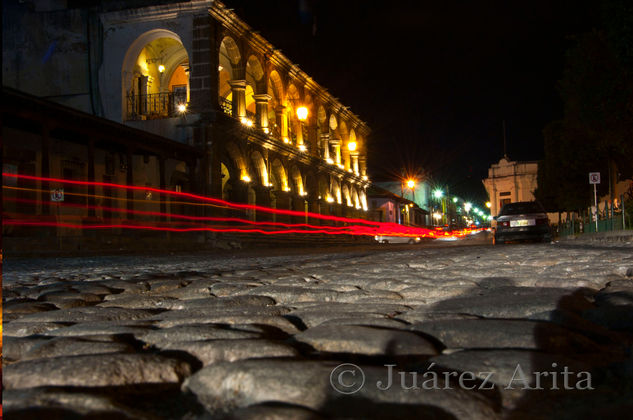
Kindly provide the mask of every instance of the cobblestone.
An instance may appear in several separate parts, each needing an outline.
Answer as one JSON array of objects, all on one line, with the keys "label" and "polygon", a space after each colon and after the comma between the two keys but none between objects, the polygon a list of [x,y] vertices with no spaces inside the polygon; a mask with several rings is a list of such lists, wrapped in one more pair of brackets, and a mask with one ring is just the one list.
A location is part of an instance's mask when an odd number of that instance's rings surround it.
[{"label": "cobblestone", "polygon": [[[176,407],[181,418],[367,418],[400,417],[474,418],[537,417],[544,406],[548,417],[569,417],[568,413],[617,413],[630,407],[625,391],[633,386],[633,362],[630,351],[633,340],[633,256],[630,247],[582,243],[489,245],[460,246],[469,242],[439,245],[397,246],[288,255],[181,256],[77,258],[5,261],[3,292],[4,345],[3,376],[6,416],[161,418],[166,404]],[[541,389],[506,389],[519,364],[528,377],[527,384],[534,386],[534,372],[551,372],[549,380],[565,368],[592,374],[594,390]],[[483,378],[472,379],[475,389],[460,385],[460,374],[494,372],[490,390],[479,390]],[[429,375],[439,377],[435,389],[421,386]],[[365,380],[360,388],[349,392],[361,377]],[[344,363],[348,370],[334,371]]]}]

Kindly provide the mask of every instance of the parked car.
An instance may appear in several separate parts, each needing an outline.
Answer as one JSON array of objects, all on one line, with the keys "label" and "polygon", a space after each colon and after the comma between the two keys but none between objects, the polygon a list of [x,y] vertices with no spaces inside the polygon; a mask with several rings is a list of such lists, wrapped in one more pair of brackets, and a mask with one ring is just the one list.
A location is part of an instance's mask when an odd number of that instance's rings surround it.
[{"label": "parked car", "polygon": [[502,244],[508,241],[535,240],[546,242],[551,242],[552,238],[552,233],[547,214],[541,205],[537,202],[517,202],[504,205],[496,219],[496,227],[494,235],[494,244]]},{"label": "parked car", "polygon": [[374,238],[377,242],[382,243],[402,243],[415,244],[420,242],[422,238],[418,237],[398,236],[385,236],[379,235]]}]

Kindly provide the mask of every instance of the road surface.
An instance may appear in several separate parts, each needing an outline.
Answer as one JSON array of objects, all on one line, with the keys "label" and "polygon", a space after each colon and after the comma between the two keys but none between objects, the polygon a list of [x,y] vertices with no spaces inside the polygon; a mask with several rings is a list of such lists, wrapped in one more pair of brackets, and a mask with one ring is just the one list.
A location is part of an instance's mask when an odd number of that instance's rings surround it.
[{"label": "road surface", "polygon": [[493,247],[487,241],[470,238],[462,241],[406,246],[394,245],[281,252],[276,251],[221,254],[5,260],[3,294],[3,410],[7,418],[36,418],[97,416],[123,418],[356,418],[570,418],[618,416],[633,409],[630,397],[633,381],[633,248],[625,245],[515,244]]}]

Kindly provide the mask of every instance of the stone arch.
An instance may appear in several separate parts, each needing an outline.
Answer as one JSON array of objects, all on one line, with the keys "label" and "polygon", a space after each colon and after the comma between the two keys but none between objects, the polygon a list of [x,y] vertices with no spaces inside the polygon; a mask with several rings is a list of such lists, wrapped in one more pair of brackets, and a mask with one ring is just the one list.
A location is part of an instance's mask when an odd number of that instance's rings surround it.
[{"label": "stone arch", "polygon": [[306,191],[304,184],[303,178],[301,173],[297,166],[293,166],[290,171],[290,176],[294,188],[293,189],[296,193],[301,196],[305,195]]},{"label": "stone arch", "polygon": [[264,70],[258,58],[254,55],[250,55],[246,63],[245,76],[246,84],[247,84],[245,96],[246,106],[246,111],[252,115],[256,115],[256,104],[253,95],[263,93],[264,86],[265,82],[264,77]]},{"label": "stone arch", "polygon": [[342,203],[342,199],[341,188],[339,180],[333,177],[331,177],[331,195],[334,200],[336,203],[340,204]]},{"label": "stone arch", "polygon": [[343,184],[341,188],[342,193],[342,197],[344,204],[350,207],[353,205],[351,196],[349,188],[347,184],[343,183]]},{"label": "stone arch", "polygon": [[297,133],[300,128],[299,122],[296,113],[296,108],[298,108],[302,101],[299,91],[295,85],[291,83],[288,87],[286,97],[286,116],[288,120],[288,129],[292,144],[296,142]]},{"label": "stone arch", "polygon": [[231,36],[225,36],[221,41],[219,50],[218,83],[219,83],[218,88],[219,99],[231,102],[232,92],[229,82],[232,80],[240,79],[242,77],[240,69],[240,65],[242,58],[238,45]]},{"label": "stone arch", "polygon": [[324,200],[326,200],[330,194],[330,188],[329,184],[325,175],[321,174],[318,177],[318,198]]},{"label": "stone arch", "polygon": [[273,189],[277,191],[289,191],[287,172],[285,168],[280,159],[277,158],[272,161],[271,166],[271,180]]},{"label": "stone arch", "polygon": [[224,162],[220,162],[221,168],[222,191],[222,200],[228,201],[230,197],[231,193],[230,191],[231,187],[231,182],[229,182],[231,179],[230,171]]},{"label": "stone arch", "polygon": [[145,95],[165,93],[177,88],[178,94],[182,97],[179,102],[187,102],[189,95],[189,81],[188,77],[189,55],[179,35],[166,29],[155,29],[143,33],[132,42],[125,53],[121,69],[121,87],[122,119],[125,120],[136,114],[147,115],[158,112],[170,113],[171,109],[156,109],[148,106],[148,101]]},{"label": "stone arch", "polygon": [[357,188],[355,186],[351,186],[350,189],[351,194],[352,198],[352,202],[354,206],[356,209],[360,209],[361,208],[361,204]]},{"label": "stone arch", "polygon": [[265,186],[269,186],[269,181],[268,172],[267,168],[266,163],[260,152],[254,150],[251,154],[251,160],[254,171],[257,175],[258,179],[260,185]]},{"label": "stone arch", "polygon": [[364,209],[362,210],[366,210],[368,209],[366,193],[365,190],[361,190],[360,192],[359,190],[359,195],[361,207]]},{"label": "stone arch", "polygon": [[338,127],[338,121],[335,115],[332,113],[329,118],[329,129],[332,131],[336,131]]},{"label": "stone arch", "polygon": [[236,174],[235,178],[243,180],[250,180],[250,176],[246,162],[241,151],[237,145],[231,142],[230,142],[225,145],[225,149],[229,157]]},{"label": "stone arch", "polygon": [[278,107],[283,105],[283,99],[285,94],[283,82],[280,75],[276,70],[272,70],[269,76],[267,86],[267,94],[271,96],[268,108],[268,120],[274,137],[281,138],[282,114],[277,112]]}]

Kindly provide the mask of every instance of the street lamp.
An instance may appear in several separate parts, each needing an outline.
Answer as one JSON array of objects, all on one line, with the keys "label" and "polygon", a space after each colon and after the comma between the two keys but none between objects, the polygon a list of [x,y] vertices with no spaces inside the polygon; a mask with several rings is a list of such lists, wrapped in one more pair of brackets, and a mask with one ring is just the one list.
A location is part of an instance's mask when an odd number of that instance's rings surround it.
[{"label": "street lamp", "polygon": [[307,119],[308,115],[308,110],[305,106],[301,106],[296,109],[297,116],[300,121],[304,121]]},{"label": "street lamp", "polygon": [[444,194],[442,190],[438,189],[437,189],[433,191],[433,194],[434,198],[438,199],[438,200],[442,198]]}]

